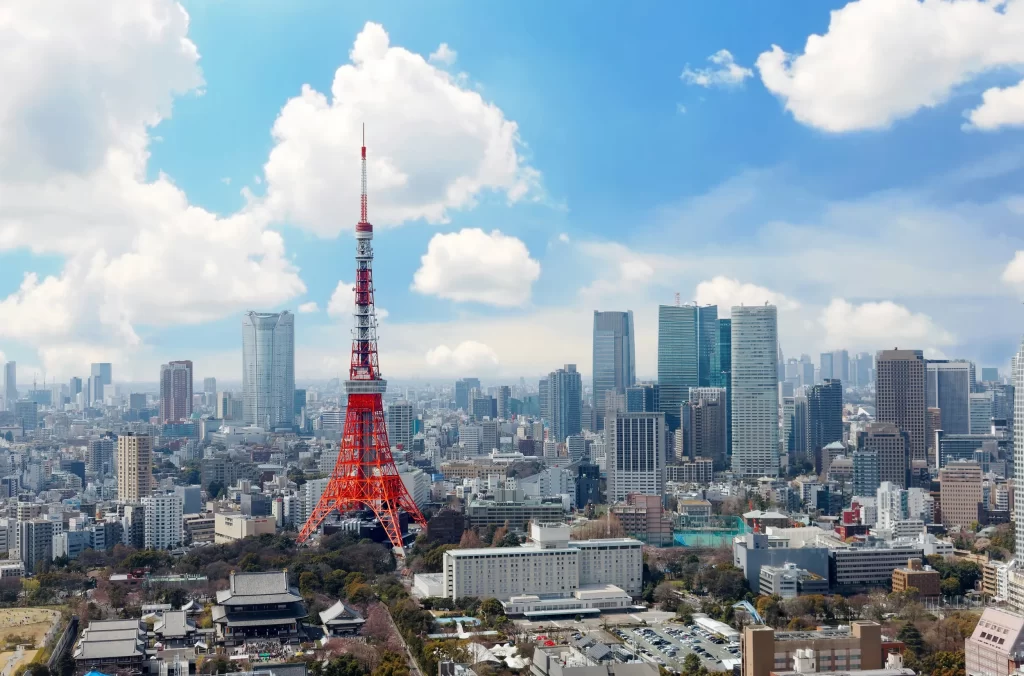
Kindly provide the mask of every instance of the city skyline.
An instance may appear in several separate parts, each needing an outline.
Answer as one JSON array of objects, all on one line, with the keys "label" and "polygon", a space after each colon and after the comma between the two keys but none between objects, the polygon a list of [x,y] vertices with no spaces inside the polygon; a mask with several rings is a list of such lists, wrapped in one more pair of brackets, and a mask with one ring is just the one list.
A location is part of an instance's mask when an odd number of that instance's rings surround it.
[{"label": "city skyline", "polygon": [[[348,158],[363,122],[381,160],[369,170],[382,223],[379,298],[388,312],[381,352],[390,378],[540,375],[560,363],[578,363],[589,376],[592,311],[606,308],[634,311],[638,378],[653,376],[657,305],[681,298],[720,306],[771,301],[780,308],[779,335],[785,354],[868,351],[912,345],[931,358],[957,356],[1004,368],[1015,347],[1023,266],[1016,122],[991,117],[981,93],[1014,84],[1008,74],[965,70],[963,55],[950,56],[953,79],[914,88],[910,61],[896,59],[891,69],[835,63],[851,41],[884,53],[872,1],[799,3],[785,9],[785,21],[769,20],[772,9],[750,2],[743,13],[663,4],[658,22],[630,7],[615,18],[588,15],[582,38],[595,49],[630,26],[646,34],[624,59],[557,46],[540,52],[514,16],[498,39],[481,40],[482,9],[465,3],[457,13],[381,8],[371,17],[358,7],[292,6],[248,12],[240,32],[235,3],[183,3],[147,0],[126,20],[167,19],[146,41],[131,45],[113,41],[113,13],[98,12],[79,45],[107,41],[114,57],[97,63],[71,52],[34,60],[39,86],[10,92],[9,127],[35,133],[0,137],[1,147],[33,159],[18,184],[0,170],[0,194],[19,196],[5,220],[0,271],[0,358],[18,362],[22,370],[65,381],[91,362],[114,362],[123,381],[150,381],[160,365],[186,354],[204,375],[233,379],[242,360],[231,329],[244,310],[295,312],[297,377],[344,371],[350,280],[335,262],[349,254],[355,179]],[[77,128],[76,142],[55,146],[51,117],[34,115],[51,91],[69,92],[66,77],[88,78],[101,86],[75,90],[58,128]],[[831,92],[816,74],[840,67],[863,68],[862,90]],[[287,63],[287,68],[253,68],[264,80],[235,82],[237,63]],[[63,204],[88,203],[119,218],[90,220],[64,210]],[[560,6],[545,27],[579,23],[578,9]],[[378,98],[330,95],[333,79],[340,92],[370,82]],[[925,5],[911,3],[887,25],[919,21]],[[269,50],[239,36],[272,29],[278,37]],[[419,105],[440,111],[428,124],[399,112]],[[37,18],[26,11],[12,17],[12,35],[21,35]],[[564,87],[597,70],[605,74],[601,86]],[[857,276],[825,273],[841,260],[856,261]],[[807,55],[807,39],[815,33],[834,49]],[[605,132],[629,141],[605,149],[593,140]],[[981,3],[971,10],[977,21],[1000,19]],[[408,91],[435,91],[438,99],[407,101]],[[62,175],[78,177],[81,193],[70,196]],[[461,151],[447,163],[432,162],[451,146]],[[77,26],[69,14],[53,38]],[[134,65],[126,71],[110,71],[117,59]],[[531,79],[506,64],[520,59]],[[301,167],[325,173],[312,183]],[[388,166],[405,178],[388,183]],[[147,293],[165,284],[174,294]]]}]

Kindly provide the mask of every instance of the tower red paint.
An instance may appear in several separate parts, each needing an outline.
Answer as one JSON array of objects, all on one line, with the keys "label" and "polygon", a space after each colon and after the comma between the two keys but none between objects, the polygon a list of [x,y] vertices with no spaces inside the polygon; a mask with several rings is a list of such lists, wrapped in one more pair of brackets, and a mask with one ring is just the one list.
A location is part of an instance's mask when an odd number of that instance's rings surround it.
[{"label": "tower red paint", "polygon": [[360,220],[356,227],[356,242],[355,322],[349,378],[346,384],[348,402],[340,453],[329,482],[319,502],[300,532],[298,539],[301,543],[318,529],[326,517],[334,511],[344,513],[364,506],[373,511],[381,523],[397,552],[404,554],[399,516],[402,509],[413,519],[425,527],[426,521],[402,483],[391,454],[382,402],[387,383],[379,373],[372,273],[372,252],[373,226],[368,222],[367,200],[366,148],[365,134],[360,156],[362,163]]}]

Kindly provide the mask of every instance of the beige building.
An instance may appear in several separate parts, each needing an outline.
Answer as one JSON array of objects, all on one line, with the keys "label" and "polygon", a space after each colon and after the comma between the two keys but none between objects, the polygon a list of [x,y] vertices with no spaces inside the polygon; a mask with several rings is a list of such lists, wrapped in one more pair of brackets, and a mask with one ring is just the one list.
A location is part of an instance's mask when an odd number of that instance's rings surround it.
[{"label": "beige building", "polygon": [[927,460],[926,447],[926,429],[925,362],[922,351],[893,349],[878,352],[876,360],[876,421],[886,423],[891,423],[908,434],[911,460]]},{"label": "beige building", "polygon": [[989,607],[983,613],[972,635],[965,643],[966,676],[1009,676],[1018,674],[1017,668],[1024,645],[1024,617],[1016,613]]},{"label": "beige building", "polygon": [[931,599],[937,598],[941,595],[940,586],[940,573],[929,566],[923,566],[920,558],[909,559],[906,567],[894,569],[892,576],[892,591],[896,593],[905,591],[911,588],[917,589],[920,598]]},{"label": "beige building", "polygon": [[489,462],[455,461],[442,463],[440,467],[441,474],[449,481],[458,481],[464,479],[475,479],[484,480],[491,476],[495,476],[502,480],[506,478],[507,467]]},{"label": "beige building", "polygon": [[276,519],[272,517],[254,517],[233,513],[217,513],[214,520],[215,524],[214,528],[215,532],[214,543],[219,544],[225,544],[248,537],[276,533]]},{"label": "beige building", "polygon": [[979,512],[983,503],[982,482],[982,471],[980,466],[974,462],[958,461],[947,464],[939,473],[942,524],[948,527],[969,527],[972,523],[981,521]]},{"label": "beige building", "polygon": [[817,670],[823,672],[856,672],[860,670],[881,669],[883,665],[881,627],[878,623],[870,621],[854,621],[849,628],[831,628],[815,631],[777,632],[770,627],[761,625],[749,625],[744,628],[742,638],[742,676],[769,676],[773,672],[783,672],[794,669],[794,659],[798,650],[809,649],[814,650],[817,661]]},{"label": "beige building", "polygon": [[869,450],[877,452],[879,469],[879,483],[887,481],[902,488],[909,488],[908,481],[908,476],[910,469],[910,460],[908,449],[910,443],[909,434],[902,430],[896,425],[892,423],[876,423],[868,423],[865,429],[857,433],[857,450]]},{"label": "beige building", "polygon": [[186,535],[191,542],[214,542],[215,538],[215,519],[213,514],[206,512],[207,513],[191,514],[184,515],[183,520],[184,530]]},{"label": "beige building", "polygon": [[611,511],[619,520],[628,536],[638,539],[649,545],[656,546],[666,546],[671,544],[673,540],[673,525],[665,511],[662,502],[662,495],[643,495],[634,493],[627,496],[626,503],[612,506]]},{"label": "beige building", "polygon": [[152,492],[153,483],[152,470],[152,437],[145,435],[137,435],[128,433],[118,437],[117,459],[118,481],[118,498],[125,502],[134,503],[141,502],[142,497],[148,497]]}]

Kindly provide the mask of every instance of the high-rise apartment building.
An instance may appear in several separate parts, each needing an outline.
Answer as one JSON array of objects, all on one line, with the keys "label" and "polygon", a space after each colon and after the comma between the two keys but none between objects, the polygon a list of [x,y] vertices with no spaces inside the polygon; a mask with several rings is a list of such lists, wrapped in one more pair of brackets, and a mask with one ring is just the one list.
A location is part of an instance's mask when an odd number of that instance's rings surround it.
[{"label": "high-rise apartment building", "polygon": [[90,473],[100,477],[108,476],[114,473],[115,467],[115,448],[116,440],[111,436],[105,436],[97,439],[93,439],[89,441],[87,454],[87,468]]},{"label": "high-rise apartment building", "polygon": [[566,364],[564,368],[550,373],[548,377],[548,404],[550,409],[551,437],[558,443],[564,443],[567,436],[578,434],[582,431],[582,381],[575,364]]},{"label": "high-rise apartment building", "polygon": [[910,460],[926,460],[926,432],[925,363],[921,350],[882,350],[876,356],[876,422],[891,423],[908,434],[909,440]]},{"label": "high-rise apartment building", "polygon": [[790,464],[792,465],[814,459],[808,457],[807,425],[808,409],[808,404],[806,396],[795,396],[793,399],[793,429],[792,448],[791,452],[794,454],[790,459]]},{"label": "high-rise apartment building", "polygon": [[909,434],[893,423],[870,423],[857,434],[857,451],[869,450],[878,454],[878,482],[889,482],[901,488],[909,488],[911,464]]},{"label": "high-rise apartment building", "polygon": [[189,419],[192,413],[193,383],[193,366],[191,360],[183,360],[170,362],[161,366],[160,381],[161,394],[160,409],[161,421],[165,423],[182,421]]},{"label": "high-rise apartment building", "polygon": [[659,307],[658,334],[658,379],[661,410],[665,415],[669,433],[680,428],[680,408],[687,398],[689,387],[699,387],[718,386],[721,381],[720,334],[716,306],[698,307],[694,305],[669,306],[663,305]]},{"label": "high-rise apartment building", "polygon": [[118,437],[117,444],[118,497],[122,502],[139,503],[143,497],[148,497],[152,492],[153,487],[152,464],[152,436],[127,433]]},{"label": "high-rise apartment building", "polygon": [[881,484],[879,451],[869,448],[855,450],[852,455],[853,471],[853,496],[874,497]]},{"label": "high-rise apartment building", "polygon": [[974,387],[974,364],[966,361],[928,360],[926,364],[926,406],[941,409],[943,431],[948,434],[970,434],[970,394]]},{"label": "high-rise apartment building", "polygon": [[144,511],[144,540],[146,549],[153,549],[162,550],[179,546],[184,542],[183,523],[183,501],[181,495],[173,493],[142,497],[141,501]]},{"label": "high-rise apartment building", "polygon": [[725,470],[727,433],[726,429],[726,392],[725,388],[703,387],[690,389],[687,403],[683,405],[684,427],[686,443],[686,452],[690,460],[698,458],[712,458],[714,470]]},{"label": "high-rise apartment building", "polygon": [[4,393],[6,410],[10,411],[14,411],[14,403],[18,400],[17,379],[17,366],[15,361],[7,361],[4,366]]},{"label": "high-rise apartment building", "polygon": [[967,528],[973,524],[982,522],[983,491],[982,470],[977,463],[960,460],[948,464],[939,471],[941,514],[943,523],[947,528],[962,527]]},{"label": "high-rise apartment building", "polygon": [[392,447],[399,447],[406,450],[410,450],[412,446],[412,441],[414,434],[414,420],[415,414],[413,405],[407,401],[403,400],[391,403],[388,407],[386,416],[388,438]]},{"label": "high-rise apartment building", "polygon": [[632,311],[595,311],[593,329],[593,396],[594,400],[592,430],[599,431],[603,429],[606,412],[605,400],[607,391],[622,394],[635,383],[635,341]]},{"label": "high-rise apartment building", "polygon": [[732,308],[731,365],[732,393],[732,470],[739,475],[746,477],[777,476],[779,472],[779,447],[777,357],[777,308],[772,305],[757,306],[737,306]]},{"label": "high-rise apartment building", "polygon": [[607,498],[609,503],[624,501],[630,493],[658,495],[664,494],[666,457],[666,428],[663,413],[640,413],[618,412],[607,417],[606,437],[607,459]]},{"label": "high-rise apartment building", "polygon": [[247,312],[242,321],[243,347],[243,381],[244,421],[248,424],[270,429],[293,426],[294,420],[294,316],[287,311],[279,313]]},{"label": "high-rise apartment building", "polygon": [[[1024,432],[1024,396],[1014,397],[1013,406],[1013,419],[1014,423],[1013,446],[1014,488],[1016,496],[1024,496]],[[1011,365],[1011,378],[1015,389],[1021,389],[1024,393],[1024,339]],[[1024,524],[1024,499],[1014,499],[1014,520],[1016,524]],[[1015,529],[1015,551],[1024,552],[1024,527]]]},{"label": "high-rise apartment building", "polygon": [[821,450],[830,443],[843,440],[843,422],[842,418],[843,400],[843,390],[841,382],[835,379],[825,379],[823,383],[810,388],[807,393],[807,439],[809,456],[814,459],[816,472],[822,471]]}]

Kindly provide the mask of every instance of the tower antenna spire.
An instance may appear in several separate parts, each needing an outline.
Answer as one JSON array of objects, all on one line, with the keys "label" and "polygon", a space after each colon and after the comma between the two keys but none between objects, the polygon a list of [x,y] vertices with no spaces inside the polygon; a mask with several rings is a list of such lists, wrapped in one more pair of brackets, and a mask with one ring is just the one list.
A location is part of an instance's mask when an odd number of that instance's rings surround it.
[{"label": "tower antenna spire", "polygon": [[361,201],[360,224],[368,224],[367,199],[367,175],[366,156],[365,133],[365,122],[362,126],[361,168]]}]

